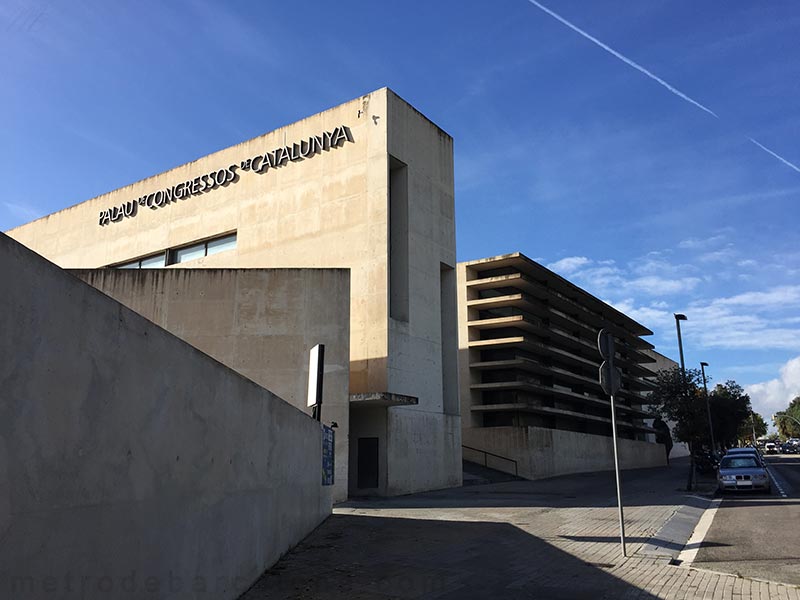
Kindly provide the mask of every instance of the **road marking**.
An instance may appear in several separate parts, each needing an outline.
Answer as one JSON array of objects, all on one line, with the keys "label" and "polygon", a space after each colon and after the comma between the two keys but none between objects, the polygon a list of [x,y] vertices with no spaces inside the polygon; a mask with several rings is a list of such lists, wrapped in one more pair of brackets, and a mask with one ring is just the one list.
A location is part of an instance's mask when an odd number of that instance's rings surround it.
[{"label": "road marking", "polygon": [[770,468],[765,467],[765,471],[766,470],[773,483],[777,488],[782,498],[787,498],[787,495],[783,488],[775,476]]},{"label": "road marking", "polygon": [[707,533],[710,528],[719,506],[722,500],[721,498],[714,498],[710,503],[698,522],[692,535],[676,559],[683,566],[690,566],[695,559],[698,552]]}]

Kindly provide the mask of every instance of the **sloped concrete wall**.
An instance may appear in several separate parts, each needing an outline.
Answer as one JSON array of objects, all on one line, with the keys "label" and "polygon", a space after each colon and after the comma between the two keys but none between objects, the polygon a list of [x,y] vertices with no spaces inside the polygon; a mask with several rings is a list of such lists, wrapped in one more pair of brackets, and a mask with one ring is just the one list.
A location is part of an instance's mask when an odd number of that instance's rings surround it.
[{"label": "sloped concrete wall", "polygon": [[331,513],[331,490],[321,486],[321,438],[319,424],[278,397],[0,234],[0,422],[0,598],[236,598],[269,566]]},{"label": "sloped concrete wall", "polygon": [[350,337],[349,325],[350,303],[349,269],[174,269],[134,270],[108,269],[69,271],[88,283],[212,357],[271,391],[297,408],[310,414],[307,402],[309,351],[316,344],[325,343],[325,366],[322,419],[327,424],[334,420],[338,426],[336,435],[334,502],[347,499],[348,468]]},{"label": "sloped concrete wall", "polygon": [[[463,445],[475,448],[517,461],[518,475],[531,480],[560,475],[614,469],[612,437],[535,427],[482,427],[463,429]],[[621,469],[631,469],[661,466],[666,464],[664,445],[626,439],[618,439],[618,447]],[[488,457],[488,466],[503,471],[513,473],[513,466],[509,461]],[[464,449],[464,460],[483,462],[483,454]]]}]

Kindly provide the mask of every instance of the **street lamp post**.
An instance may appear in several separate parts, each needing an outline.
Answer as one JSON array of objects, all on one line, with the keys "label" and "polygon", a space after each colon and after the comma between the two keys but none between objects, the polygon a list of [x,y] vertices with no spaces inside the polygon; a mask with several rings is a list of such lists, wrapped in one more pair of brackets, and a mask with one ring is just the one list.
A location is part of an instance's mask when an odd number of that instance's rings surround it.
[{"label": "street lamp post", "polygon": [[685,394],[686,390],[686,376],[684,358],[681,334],[680,321],[688,320],[685,314],[675,313],[674,316],[676,323],[677,334],[681,367],[683,387]]},{"label": "street lamp post", "polygon": [[[688,400],[686,376],[681,334],[680,321],[688,320],[685,314],[678,313],[674,313],[676,325],[680,359],[681,364],[682,384],[682,391],[684,395],[684,398]],[[687,484],[687,491],[691,491],[693,485],[694,465],[693,450],[690,446],[690,467]]]},{"label": "street lamp post", "polygon": [[709,423],[710,436],[711,440],[711,445],[712,453],[716,454],[716,447],[713,426],[711,416],[709,396],[707,386],[707,382],[705,372],[704,370],[705,366],[709,366],[708,362],[700,362],[704,387],[705,397],[707,407],[707,411]]}]

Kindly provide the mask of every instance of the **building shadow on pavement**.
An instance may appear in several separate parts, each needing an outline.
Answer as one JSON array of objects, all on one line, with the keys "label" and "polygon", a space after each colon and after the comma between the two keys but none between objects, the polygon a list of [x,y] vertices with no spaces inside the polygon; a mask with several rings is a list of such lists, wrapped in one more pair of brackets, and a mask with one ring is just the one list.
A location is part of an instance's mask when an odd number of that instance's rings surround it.
[{"label": "building shadow on pavement", "polygon": [[375,599],[418,599],[461,600],[494,598],[571,600],[630,597],[653,599],[657,598],[608,573],[614,564],[595,565],[585,562],[508,523],[432,520],[335,514],[263,575],[239,600],[308,599],[321,598],[334,600]]}]

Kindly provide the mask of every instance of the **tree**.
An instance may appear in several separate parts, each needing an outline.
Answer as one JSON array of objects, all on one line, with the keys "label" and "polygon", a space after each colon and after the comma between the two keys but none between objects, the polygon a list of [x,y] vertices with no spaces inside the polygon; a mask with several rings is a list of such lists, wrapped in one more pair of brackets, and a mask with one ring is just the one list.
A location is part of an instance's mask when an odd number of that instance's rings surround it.
[{"label": "tree", "polygon": [[796,396],[789,404],[786,410],[776,413],[774,417],[774,422],[779,432],[783,438],[793,438],[800,437],[800,425],[794,419],[800,420],[800,396]]},{"label": "tree", "polygon": [[749,423],[751,411],[750,399],[741,386],[734,381],[730,380],[722,384],[717,384],[709,394],[709,400],[715,437],[717,443],[727,447],[735,446],[738,442],[740,427],[744,424]]},{"label": "tree", "polygon": [[[696,369],[687,369],[685,387],[681,371],[678,367],[674,368],[660,371],[656,377],[655,386],[649,397],[649,401],[653,407],[664,419],[674,422],[673,436],[679,441],[687,442],[694,451],[704,444],[711,448],[710,430],[708,422],[708,413],[701,372]],[[731,446],[738,444],[740,425],[749,420],[751,410],[749,397],[735,381],[729,380],[723,384],[719,384],[709,392],[708,400],[713,424],[715,441],[720,445]]]},{"label": "tree", "polygon": [[[766,435],[768,427],[766,423],[759,413],[751,413],[751,416],[740,424],[738,434],[738,439],[755,446],[755,440]],[[753,439],[753,432],[755,429],[755,439]]]},{"label": "tree", "polygon": [[655,386],[648,398],[649,402],[654,410],[664,419],[675,423],[673,430],[673,437],[679,441],[687,442],[692,450],[696,448],[700,441],[706,438],[705,432],[708,430],[705,404],[702,400],[700,371],[696,369],[690,369],[686,371],[686,379],[685,386],[679,366],[661,371],[656,375]]}]

